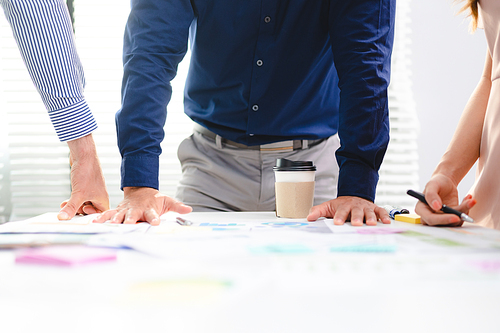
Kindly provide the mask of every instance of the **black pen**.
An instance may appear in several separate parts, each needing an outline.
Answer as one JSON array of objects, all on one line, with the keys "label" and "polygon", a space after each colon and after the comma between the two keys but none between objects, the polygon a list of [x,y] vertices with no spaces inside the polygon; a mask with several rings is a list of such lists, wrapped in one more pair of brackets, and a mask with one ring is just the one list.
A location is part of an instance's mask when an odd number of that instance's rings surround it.
[{"label": "black pen", "polygon": [[[444,213],[457,215],[463,221],[474,223],[474,220],[466,214],[454,209],[447,206],[443,204],[441,209]],[[407,193],[409,195],[416,198],[423,203],[429,206],[430,207],[425,198],[424,194],[421,193],[413,190],[408,190]]]},{"label": "black pen", "polygon": [[192,221],[187,220],[180,217],[176,217],[176,222],[183,226],[189,226],[193,224]]}]

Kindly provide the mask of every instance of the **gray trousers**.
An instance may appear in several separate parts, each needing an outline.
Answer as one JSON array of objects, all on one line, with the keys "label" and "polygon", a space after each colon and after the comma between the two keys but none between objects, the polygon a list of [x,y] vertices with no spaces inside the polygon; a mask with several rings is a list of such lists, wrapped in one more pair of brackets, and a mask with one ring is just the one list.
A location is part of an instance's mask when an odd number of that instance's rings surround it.
[{"label": "gray trousers", "polygon": [[182,168],[182,176],[177,189],[176,199],[193,207],[193,211],[201,212],[218,211],[275,211],[274,165],[277,158],[286,158],[292,160],[302,160],[313,161],[317,168],[316,175],[314,205],[336,198],[337,192],[337,184],[339,168],[335,156],[335,152],[339,147],[338,135],[333,136],[310,148],[281,152],[266,152],[234,147],[218,143],[214,139],[208,138],[197,131],[178,145],[178,155]]}]

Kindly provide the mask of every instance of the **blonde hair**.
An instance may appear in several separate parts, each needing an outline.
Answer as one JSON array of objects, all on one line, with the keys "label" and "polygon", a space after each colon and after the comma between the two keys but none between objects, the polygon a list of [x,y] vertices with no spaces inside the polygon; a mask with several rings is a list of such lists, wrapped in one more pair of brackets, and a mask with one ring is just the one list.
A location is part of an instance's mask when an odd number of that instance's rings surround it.
[{"label": "blonde hair", "polygon": [[478,21],[479,15],[478,8],[479,0],[457,0],[458,2],[465,1],[465,5],[460,9],[459,13],[466,12],[472,19],[470,28],[473,33],[477,28],[478,26]]}]

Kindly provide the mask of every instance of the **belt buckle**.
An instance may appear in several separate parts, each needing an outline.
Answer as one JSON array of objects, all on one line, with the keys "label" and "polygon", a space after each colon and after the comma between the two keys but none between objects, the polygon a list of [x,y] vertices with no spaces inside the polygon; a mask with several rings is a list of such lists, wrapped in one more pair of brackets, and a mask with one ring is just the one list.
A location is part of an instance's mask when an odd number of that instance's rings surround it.
[{"label": "belt buckle", "polygon": [[294,142],[293,140],[290,140],[286,141],[282,141],[261,145],[260,146],[260,151],[263,152],[274,152],[281,151],[279,152],[289,151],[293,151],[294,147]]}]

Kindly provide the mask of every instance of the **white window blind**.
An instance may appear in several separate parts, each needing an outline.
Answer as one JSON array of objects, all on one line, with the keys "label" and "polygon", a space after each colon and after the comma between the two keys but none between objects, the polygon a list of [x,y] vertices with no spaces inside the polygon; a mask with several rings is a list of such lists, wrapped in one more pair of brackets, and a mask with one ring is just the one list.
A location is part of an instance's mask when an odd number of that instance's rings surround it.
[{"label": "white window blind", "polygon": [[7,136],[0,146],[8,150],[2,152],[2,158],[9,159],[2,164],[2,181],[6,180],[9,184],[1,184],[7,189],[8,193],[2,192],[0,206],[6,206],[4,211],[12,213],[10,219],[15,220],[35,215],[49,210],[54,211],[59,207],[60,202],[69,197],[69,173],[67,145],[59,143],[44,106],[30,79],[12,35],[11,30],[2,12],[0,16],[0,46],[1,50],[0,75],[2,92],[1,97],[1,116],[3,137]]},{"label": "white window blind", "polygon": [[[70,183],[67,145],[58,141],[45,109],[30,80],[4,16],[0,15],[0,109],[2,121],[0,127],[0,216],[10,216],[11,220],[22,219],[49,211],[57,211],[59,203],[70,196]],[[120,93],[122,74],[122,45],[124,28],[130,7],[130,0],[74,0],[75,32],[77,47],[85,72],[87,85],[85,95],[99,126],[94,136],[110,196],[110,203],[113,208],[121,201],[123,195],[120,189],[120,167],[121,159],[117,148],[114,116],[120,105]],[[389,101],[391,125],[391,141],[380,174],[380,180],[377,192],[377,203],[412,207],[415,201],[405,195],[407,188],[418,188],[418,172],[416,138],[418,124],[411,90],[410,61],[409,0],[399,0],[397,6],[396,38],[394,47],[392,81],[389,91]],[[181,171],[176,152],[180,141],[192,133],[192,122],[183,112],[182,104],[184,84],[189,62],[189,53],[179,67],[178,75],[172,83],[173,95],[168,108],[168,115],[160,162],[160,191],[173,197]]]},{"label": "white window blind", "polygon": [[[8,125],[6,119],[6,104],[5,102],[3,80],[0,80],[0,223],[3,223],[7,221],[10,215],[11,204],[10,201],[10,173],[8,147]],[[3,50],[0,47],[0,68],[2,68],[2,54]],[[1,78],[1,71],[0,76]]]},{"label": "white window blind", "polygon": [[388,204],[410,208],[414,207],[416,201],[405,193],[409,189],[418,189],[419,184],[418,171],[417,135],[419,126],[412,90],[411,73],[410,67],[411,63],[411,53],[410,4],[411,0],[397,0],[395,36],[392,63],[391,84],[389,88],[389,108],[391,132],[391,139],[380,173],[380,178],[375,202],[381,205]]}]

